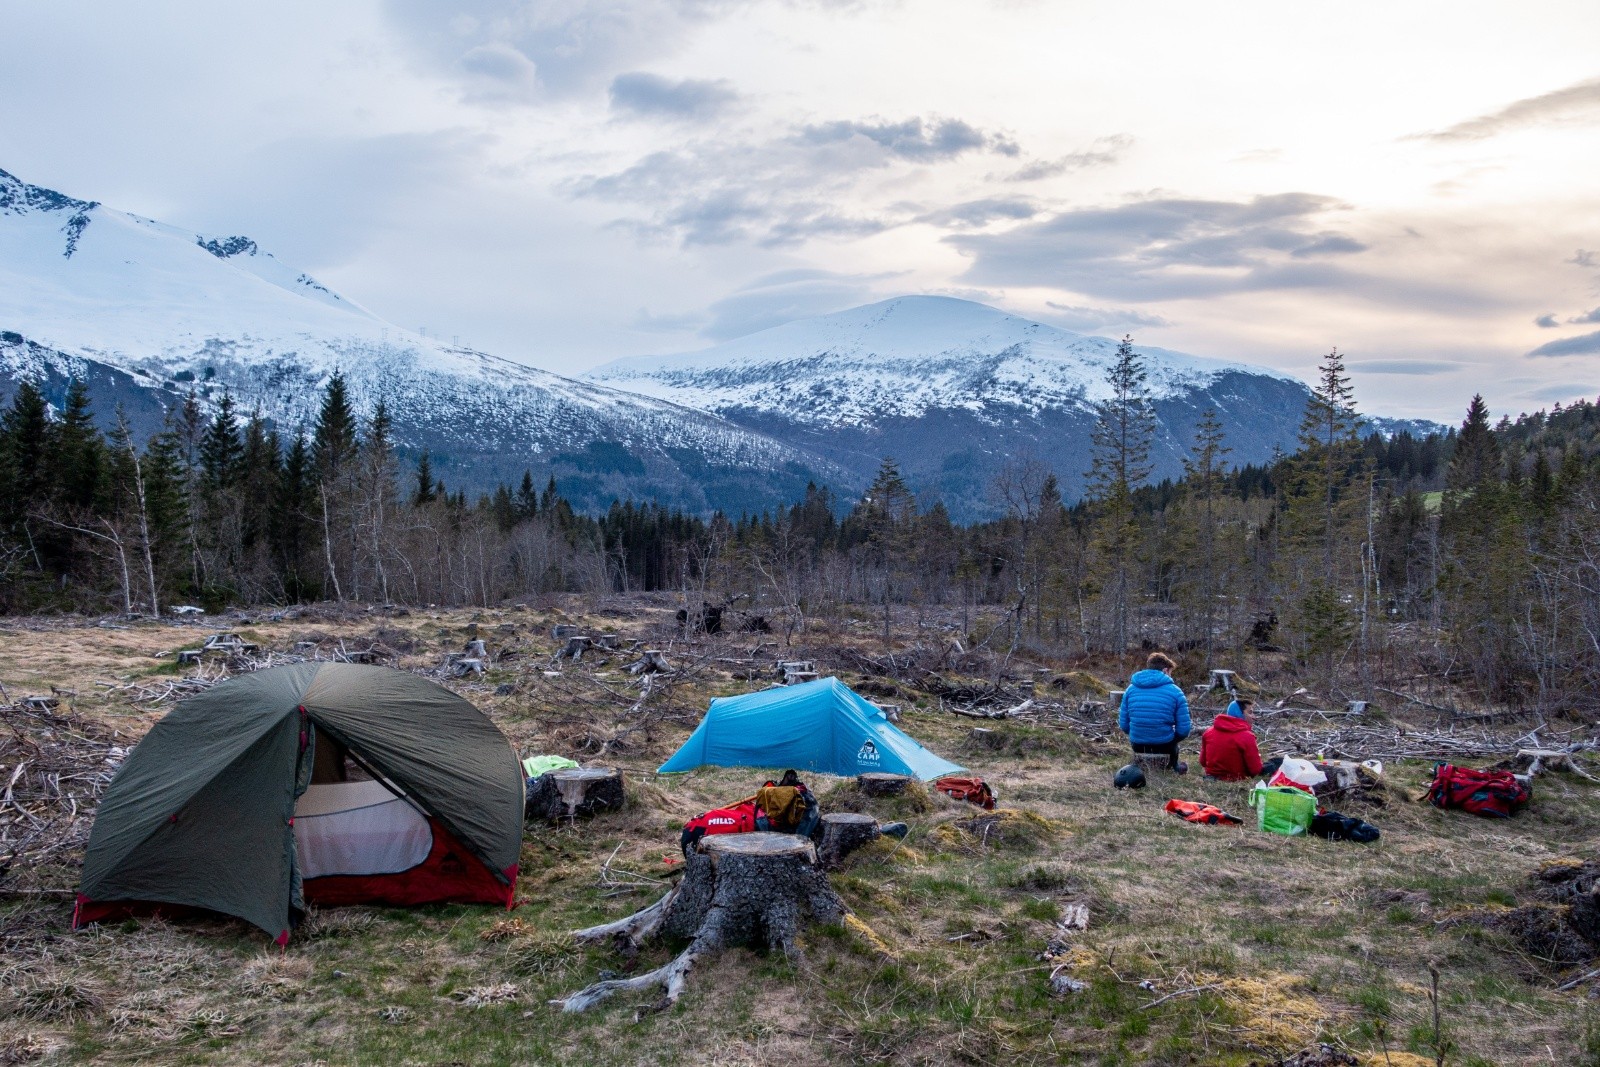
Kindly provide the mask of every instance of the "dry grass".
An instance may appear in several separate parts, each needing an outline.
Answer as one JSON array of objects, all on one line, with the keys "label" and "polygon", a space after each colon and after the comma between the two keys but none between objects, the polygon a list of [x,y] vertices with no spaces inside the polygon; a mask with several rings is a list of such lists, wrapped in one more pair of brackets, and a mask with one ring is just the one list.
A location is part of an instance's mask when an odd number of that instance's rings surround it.
[{"label": "dry grass", "polygon": [[[128,704],[103,686],[171,674],[159,653],[197,644],[214,628],[243,630],[266,648],[286,650],[302,639],[356,647],[379,632],[406,668],[430,668],[474,634],[517,652],[480,679],[450,684],[492,715],[520,749],[592,756],[600,745],[628,777],[629,809],[574,826],[529,827],[514,913],[467,907],[320,910],[309,915],[285,954],[234,921],[137,922],[71,935],[66,898],[0,898],[0,1064],[33,1062],[726,1064],[1267,1063],[1321,1039],[1393,1067],[1433,1061],[1428,964],[1439,967],[1450,1064],[1600,1063],[1600,1014],[1583,993],[1552,990],[1572,969],[1542,957],[1505,926],[1459,917],[1526,912],[1540,865],[1593,856],[1600,833],[1600,800],[1593,785],[1563,774],[1540,778],[1532,809],[1498,823],[1438,811],[1407,799],[1427,778],[1422,763],[1390,767],[1388,789],[1347,811],[1381,825],[1384,840],[1372,846],[1273,837],[1245,828],[1190,826],[1160,811],[1168,795],[1209,802],[1248,817],[1242,785],[1159,777],[1141,794],[1109,788],[1123,750],[1098,732],[1060,724],[984,723],[1003,734],[999,747],[968,747],[972,721],[939,712],[937,697],[904,678],[874,680],[903,705],[905,730],[992,781],[1004,808],[988,814],[920,789],[900,798],[863,798],[852,782],[813,777],[825,810],[857,810],[911,824],[905,842],[881,841],[852,856],[832,880],[855,913],[844,925],[811,930],[796,964],[739,949],[698,968],[678,1010],[634,1022],[631,1002],[566,1017],[544,1003],[623,963],[606,949],[576,947],[564,932],[636,911],[670,883],[682,819],[753,791],[759,772],[722,769],[660,779],[652,769],[680,743],[709,698],[762,685],[733,677],[761,639],[754,634],[687,644],[670,627],[671,601],[649,597],[564,602],[547,611],[332,612],[318,618],[143,624],[119,631],[71,621],[7,623],[0,677],[13,695],[71,688],[75,710],[136,739],[165,709]],[[620,656],[555,667],[548,625],[559,619],[638,637],[687,669],[630,714],[640,695]],[[873,621],[829,623],[793,650],[768,642],[756,659],[811,658],[853,680],[877,653]],[[1019,662],[1010,689],[1033,686],[1045,701],[1099,694],[1121,666]],[[70,890],[77,876],[69,856],[29,883]],[[1057,926],[1066,904],[1087,905],[1089,929],[1061,934]],[[990,683],[971,662],[940,681],[974,690]],[[1048,976],[1063,966],[1087,988],[1052,998]],[[672,946],[647,947],[638,968],[664,963]]]}]

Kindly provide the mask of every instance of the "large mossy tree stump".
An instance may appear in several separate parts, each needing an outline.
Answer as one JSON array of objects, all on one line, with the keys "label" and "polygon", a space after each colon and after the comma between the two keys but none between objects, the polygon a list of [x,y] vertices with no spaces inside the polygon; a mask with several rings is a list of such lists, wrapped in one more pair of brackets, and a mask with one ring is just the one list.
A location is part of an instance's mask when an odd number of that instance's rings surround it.
[{"label": "large mossy tree stump", "polygon": [[911,780],[910,776],[876,772],[870,772],[857,775],[857,786],[864,795],[871,797],[881,797],[896,796],[904,794]]},{"label": "large mossy tree stump", "polygon": [[683,879],[655,904],[622,920],[573,932],[578,942],[613,942],[631,962],[644,942],[656,937],[691,939],[682,953],[660,968],[628,978],[603,980],[555,1001],[567,1012],[581,1012],[619,992],[662,986],[665,994],[646,1011],[660,1011],[675,1005],[696,962],[732,946],[747,945],[779,950],[792,959],[799,957],[797,939],[804,924],[837,922],[848,912],[818,865],[815,847],[809,839],[788,834],[759,832],[705,837],[689,855]]},{"label": "large mossy tree stump", "polygon": [[881,832],[878,820],[869,815],[852,813],[829,813],[821,818],[821,841],[818,849],[819,863],[824,869],[832,869],[838,866],[845,856],[878,838]]},{"label": "large mossy tree stump", "polygon": [[553,822],[617,810],[623,808],[625,795],[623,778],[620,770],[613,768],[564,768],[545,773],[528,784],[525,806],[525,819]]}]

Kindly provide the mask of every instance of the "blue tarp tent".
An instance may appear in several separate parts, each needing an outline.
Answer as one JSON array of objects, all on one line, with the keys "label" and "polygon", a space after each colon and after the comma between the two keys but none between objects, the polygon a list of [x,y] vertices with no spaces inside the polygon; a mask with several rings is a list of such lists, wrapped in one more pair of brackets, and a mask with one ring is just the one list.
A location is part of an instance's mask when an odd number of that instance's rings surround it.
[{"label": "blue tarp tent", "polygon": [[706,715],[685,744],[660,768],[660,772],[688,771],[704,765],[786,768],[847,776],[873,771],[908,775],[926,780],[961,771],[961,767],[935,755],[887,721],[882,711],[833,677],[713,701]]}]

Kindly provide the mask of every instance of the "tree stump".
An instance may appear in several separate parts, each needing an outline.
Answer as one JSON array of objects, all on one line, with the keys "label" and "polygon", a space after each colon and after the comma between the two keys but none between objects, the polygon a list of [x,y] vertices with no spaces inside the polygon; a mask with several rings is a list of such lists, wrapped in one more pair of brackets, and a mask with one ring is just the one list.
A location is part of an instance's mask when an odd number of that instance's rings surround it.
[{"label": "tree stump", "polygon": [[570,659],[576,662],[581,660],[583,653],[589,646],[590,640],[587,636],[575,635],[567,638],[566,644],[557,654],[558,659]]},{"label": "tree stump", "polygon": [[669,671],[670,667],[663,653],[658,650],[648,649],[642,651],[642,658],[628,667],[629,673],[634,674]]},{"label": "tree stump", "polygon": [[475,638],[467,642],[464,649],[466,657],[475,658],[481,660],[488,658],[485,640]]},{"label": "tree stump", "polygon": [[870,815],[850,813],[829,813],[821,818],[821,842],[818,849],[819,863],[824,869],[836,868],[845,856],[878,838],[881,832],[878,821]]},{"label": "tree stump", "polygon": [[900,706],[896,704],[882,704],[876,703],[874,704],[884,715],[886,720],[892,723],[900,723],[902,719]]},{"label": "tree stump", "polygon": [[592,640],[594,645],[599,648],[605,650],[615,650],[619,648],[620,642],[618,635],[611,633],[606,633],[595,636]]},{"label": "tree stump", "polygon": [[553,822],[622,809],[625,802],[624,781],[620,770],[615,768],[562,768],[544,774],[528,783],[525,805],[525,819],[538,819]]},{"label": "tree stump", "polygon": [[1166,754],[1153,753],[1133,753],[1131,762],[1137,765],[1143,770],[1147,777],[1158,774],[1171,774],[1170,759]]},{"label": "tree stump", "polygon": [[994,750],[1004,749],[1008,736],[1003,732],[988,728],[976,727],[969,732],[969,738],[974,745]]},{"label": "tree stump", "polygon": [[579,633],[581,628],[575,625],[567,624],[557,624],[552,627],[551,635],[553,640],[563,640],[568,637]]},{"label": "tree stump", "polygon": [[908,776],[877,772],[870,772],[857,775],[857,785],[863,794],[870,797],[882,797],[902,795],[912,779]]},{"label": "tree stump", "polygon": [[808,839],[787,834],[759,833],[715,835],[702,839],[688,858],[683,879],[655,904],[623,920],[573,932],[574,939],[583,942],[611,941],[631,960],[645,941],[658,936],[691,939],[686,950],[658,969],[629,978],[603,980],[553,1002],[569,1012],[581,1012],[619,992],[663,986],[665,995],[645,1011],[660,1011],[674,1006],[696,962],[736,945],[763,945],[769,950],[780,950],[792,959],[799,956],[797,938],[803,925],[813,922],[835,922],[848,911],[817,864],[815,847]]}]

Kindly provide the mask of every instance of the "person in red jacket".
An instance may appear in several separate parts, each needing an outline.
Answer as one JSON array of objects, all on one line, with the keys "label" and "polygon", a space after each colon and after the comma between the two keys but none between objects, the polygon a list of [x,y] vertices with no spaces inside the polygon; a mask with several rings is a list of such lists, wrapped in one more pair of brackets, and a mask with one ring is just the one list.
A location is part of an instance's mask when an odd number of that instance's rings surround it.
[{"label": "person in red jacket", "polygon": [[1247,716],[1254,702],[1246,697],[1232,703],[1224,714],[1217,717],[1213,723],[1202,735],[1200,747],[1200,763],[1205,776],[1219,780],[1234,781],[1261,774],[1263,767],[1256,739]]}]

